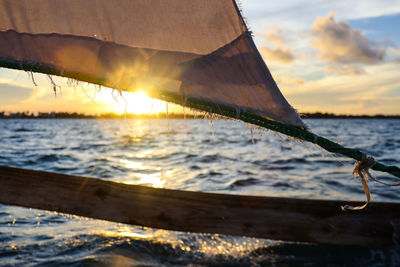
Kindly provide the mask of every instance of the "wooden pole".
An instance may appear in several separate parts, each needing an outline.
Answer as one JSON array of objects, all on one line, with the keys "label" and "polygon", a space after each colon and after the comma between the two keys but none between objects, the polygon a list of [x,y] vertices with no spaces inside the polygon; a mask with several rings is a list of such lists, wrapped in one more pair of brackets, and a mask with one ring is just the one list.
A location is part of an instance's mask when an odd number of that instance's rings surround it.
[{"label": "wooden pole", "polygon": [[0,166],[0,203],[59,212],[129,224],[148,227],[188,232],[213,233],[290,241],[309,242],[325,244],[356,245],[367,245],[378,246],[395,244],[399,240],[400,226],[400,203],[370,203],[365,210],[353,212],[343,212],[339,207],[345,204],[361,205],[353,202],[266,197],[246,196],[195,192],[153,188],[107,181],[99,179]]}]

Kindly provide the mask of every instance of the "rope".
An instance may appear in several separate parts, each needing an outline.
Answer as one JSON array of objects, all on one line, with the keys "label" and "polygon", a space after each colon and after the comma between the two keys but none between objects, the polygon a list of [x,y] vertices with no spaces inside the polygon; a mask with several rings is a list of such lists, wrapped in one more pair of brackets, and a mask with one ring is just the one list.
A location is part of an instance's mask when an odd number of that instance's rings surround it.
[{"label": "rope", "polygon": [[[203,99],[198,99],[186,97],[184,101],[181,95],[163,91],[153,91],[150,96],[162,100],[204,111],[217,114],[234,119],[237,119],[299,139],[316,144],[322,148],[329,152],[343,155],[356,160],[356,164],[363,166],[366,164],[363,160],[363,153],[356,149],[348,148],[317,135],[303,128],[292,126],[278,122],[256,114],[250,111],[241,110],[234,107],[213,103]],[[57,67],[49,65],[40,65],[33,62],[18,62],[10,59],[0,58],[0,67],[23,70],[27,70],[46,74],[62,76],[108,87],[113,87],[104,79],[84,75],[80,73],[66,71],[57,69]],[[397,178],[400,178],[400,168],[396,166],[388,166],[375,161],[373,165],[369,167],[374,170],[384,172],[391,174]],[[369,175],[368,169],[360,167],[358,169],[365,171],[366,175]],[[400,182],[396,184],[387,184],[393,186],[399,186]],[[361,179],[365,192],[364,178]],[[375,181],[376,179],[371,176]],[[379,182],[383,184],[387,183]]]},{"label": "rope", "polygon": [[371,199],[370,191],[367,184],[368,177],[372,178],[372,176],[369,172],[369,168],[371,168],[375,163],[375,162],[374,158],[363,153],[362,153],[360,161],[356,161],[353,171],[353,175],[355,178],[359,176],[361,177],[361,180],[363,188],[367,198],[367,200],[365,204],[361,206],[353,206],[347,205],[341,206],[342,211],[357,210],[361,210],[365,208],[367,206]]}]

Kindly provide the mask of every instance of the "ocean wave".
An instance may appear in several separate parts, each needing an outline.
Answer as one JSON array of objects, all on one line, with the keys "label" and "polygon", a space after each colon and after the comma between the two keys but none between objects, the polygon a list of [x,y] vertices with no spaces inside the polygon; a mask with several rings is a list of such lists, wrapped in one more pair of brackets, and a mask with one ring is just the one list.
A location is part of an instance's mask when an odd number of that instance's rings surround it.
[{"label": "ocean wave", "polygon": [[252,185],[259,184],[261,181],[259,179],[253,178],[248,178],[246,179],[238,179],[236,180],[232,183],[230,184],[233,186],[239,186],[239,187]]},{"label": "ocean wave", "polygon": [[[311,146],[307,149],[296,143],[287,145],[274,135],[267,135],[253,145],[250,133],[235,122],[224,124],[223,132],[217,128],[214,137],[207,121],[196,120],[184,121],[173,121],[175,130],[167,131],[167,123],[161,125],[152,121],[142,121],[142,129],[131,127],[122,120],[106,120],[99,123],[94,120],[66,120],[61,123],[53,123],[47,120],[31,120],[27,126],[25,121],[14,120],[11,124],[0,120],[0,135],[3,141],[0,145],[0,164],[49,171],[110,179],[121,182],[156,184],[169,188],[234,194],[265,195],[355,200],[364,200],[365,196],[359,179],[352,179],[353,160],[342,157],[323,157],[321,151]],[[198,235],[165,231],[165,236],[154,235],[155,230],[141,228],[26,209],[0,205],[0,252],[1,264],[21,266],[30,265],[80,265],[106,266],[112,263],[119,262],[135,265],[198,266],[305,266],[321,266],[331,263],[342,265],[349,263],[360,266],[400,264],[398,247],[360,249],[352,247],[332,247],[212,235]],[[306,122],[317,133],[341,141],[344,146],[355,146],[390,165],[400,165],[399,121],[376,120],[377,128],[361,123],[354,131],[350,120],[311,120]],[[384,187],[370,180],[369,184],[373,201],[400,202],[397,187]],[[373,171],[373,176],[388,182],[398,182],[394,177]],[[101,235],[98,231],[111,231],[111,235]],[[127,232],[121,237],[120,232]],[[24,132],[24,128],[32,130]]]}]

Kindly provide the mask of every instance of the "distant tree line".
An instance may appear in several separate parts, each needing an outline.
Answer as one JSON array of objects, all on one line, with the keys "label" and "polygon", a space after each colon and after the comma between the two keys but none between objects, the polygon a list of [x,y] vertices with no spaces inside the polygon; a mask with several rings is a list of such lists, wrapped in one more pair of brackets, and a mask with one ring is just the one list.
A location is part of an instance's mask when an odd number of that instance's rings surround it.
[{"label": "distant tree line", "polygon": [[74,113],[64,112],[39,112],[35,113],[27,111],[23,112],[6,112],[2,111],[4,112],[0,112],[0,118],[3,119],[15,118],[32,119],[37,119],[58,118],[93,118],[96,116],[82,113],[72,112]]},{"label": "distant tree line", "polygon": [[111,119],[125,119],[123,118],[132,119],[159,119],[172,118],[170,119],[185,118],[191,119],[194,118],[203,118],[192,114],[173,113],[165,114],[167,113],[149,114],[137,114],[131,113],[121,114],[111,113],[93,114],[89,114],[73,112],[37,112],[35,113],[27,111],[23,112],[8,112],[2,111],[0,114],[0,119],[92,119],[96,118]]},{"label": "distant tree line", "polygon": [[381,114],[373,115],[350,115],[340,114],[326,113],[316,112],[314,113],[303,113],[302,112],[301,117],[305,119],[309,118],[316,119],[370,119],[374,118],[381,119],[400,119],[400,115],[385,115]]},{"label": "distant tree line", "polygon": [[[2,111],[0,114],[0,119],[49,119],[53,118],[58,119],[92,119],[96,118],[111,119],[125,119],[123,118],[132,119],[167,119],[165,118],[176,119],[186,118],[190,119],[197,118],[201,119],[204,118],[204,115],[196,115],[192,113],[185,114],[179,113],[175,113],[139,114],[130,113],[122,114],[111,113],[93,114],[89,114],[73,112],[37,112],[35,113],[27,111],[23,112],[8,112]],[[317,113],[302,113],[301,117],[305,119],[369,119],[373,118],[384,119],[400,119],[400,115],[343,115],[339,114],[327,113],[315,112]]]}]

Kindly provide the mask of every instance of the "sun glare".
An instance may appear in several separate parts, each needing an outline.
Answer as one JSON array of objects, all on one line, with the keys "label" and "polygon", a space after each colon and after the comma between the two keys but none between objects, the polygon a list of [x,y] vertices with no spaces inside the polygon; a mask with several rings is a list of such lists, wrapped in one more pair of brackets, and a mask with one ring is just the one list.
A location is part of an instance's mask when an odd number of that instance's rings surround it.
[{"label": "sun glare", "polygon": [[113,106],[115,113],[122,113],[147,114],[154,114],[162,112],[165,112],[165,103],[159,100],[153,99],[147,96],[145,92],[141,91],[134,92],[136,93],[123,92],[122,95],[118,95],[115,102]]},{"label": "sun glare", "polygon": [[[138,90],[134,92],[128,92],[124,91],[120,92],[117,90],[104,87],[99,89],[99,88],[93,85],[86,85],[81,91],[72,91],[70,98],[73,104],[79,103],[79,102],[84,104],[84,111],[90,114],[94,112],[100,113],[107,113],[109,112],[119,114],[123,114],[128,113],[140,115],[143,114],[155,114],[167,112],[167,102],[148,97],[144,90]],[[169,103],[168,106],[168,111],[171,113],[182,113],[182,107]],[[67,97],[64,93],[64,99]],[[53,95],[50,96],[54,98]]]}]

